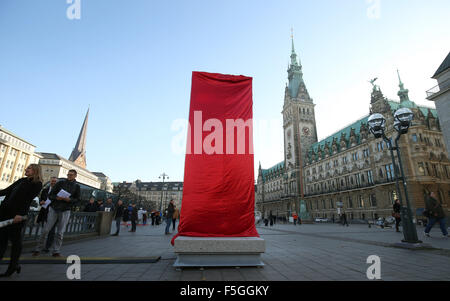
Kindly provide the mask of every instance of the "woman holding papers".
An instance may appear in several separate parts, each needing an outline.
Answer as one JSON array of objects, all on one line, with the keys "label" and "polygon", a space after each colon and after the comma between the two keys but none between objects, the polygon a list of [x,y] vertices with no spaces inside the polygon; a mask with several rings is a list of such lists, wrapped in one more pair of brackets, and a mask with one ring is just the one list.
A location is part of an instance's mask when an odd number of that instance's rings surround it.
[{"label": "woman holding papers", "polygon": [[0,260],[2,259],[6,250],[8,244],[8,240],[12,242],[11,253],[11,259],[7,270],[4,274],[0,274],[0,277],[9,277],[15,272],[20,273],[21,269],[18,263],[22,249],[22,239],[21,235],[24,224],[24,220],[28,213],[32,201],[39,193],[42,188],[42,175],[40,166],[36,164],[31,164],[25,171],[25,178],[20,179],[5,189],[0,191],[0,196],[6,196],[0,207],[0,221],[13,219],[13,224],[5,227],[0,228]]}]

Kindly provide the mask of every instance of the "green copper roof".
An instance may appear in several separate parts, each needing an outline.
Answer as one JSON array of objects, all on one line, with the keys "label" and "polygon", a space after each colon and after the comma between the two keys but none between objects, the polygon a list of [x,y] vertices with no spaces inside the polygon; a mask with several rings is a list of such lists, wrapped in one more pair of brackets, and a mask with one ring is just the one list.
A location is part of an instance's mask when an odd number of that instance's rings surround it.
[{"label": "green copper roof", "polygon": [[[360,134],[361,128],[363,125],[367,126],[369,115],[364,117],[349,125],[343,129],[312,145],[308,152],[308,157],[311,162],[312,159],[319,160],[318,155],[319,147],[322,151],[323,158],[326,154],[323,152],[325,145],[328,144],[330,151],[329,155],[332,155],[332,144],[335,139],[337,143],[337,149],[339,153],[341,146],[340,145],[342,134],[345,134],[345,138],[347,141],[346,147],[349,148],[349,140],[352,129],[354,130],[356,138],[356,143],[359,144],[361,139]],[[401,102],[391,101],[393,100],[387,100],[393,114],[398,109],[403,107],[413,109],[418,109],[422,112],[424,116],[428,116],[428,112],[431,111],[433,117],[437,119],[438,117],[436,109],[430,108],[428,107],[418,106],[413,102],[408,99]]]},{"label": "green copper roof", "polygon": [[312,145],[309,151],[314,150],[314,152],[317,152],[319,147],[322,149],[324,148],[326,143],[328,143],[331,150],[331,147],[334,139],[336,139],[338,144],[338,150],[340,149],[339,142],[340,144],[340,139],[343,133],[344,133],[347,140],[349,140],[350,134],[352,129],[354,129],[357,137],[357,143],[359,143],[359,135],[362,123],[363,124],[367,124],[369,114],[361,119],[349,125],[343,129]]},{"label": "green copper roof", "polygon": [[395,101],[389,100],[388,101],[388,102],[393,112],[394,112],[400,108],[404,107],[405,108],[411,108],[409,109],[415,108],[419,108],[425,117],[426,116],[428,115],[428,110],[430,110],[433,115],[434,118],[438,118],[437,112],[436,109],[431,108],[422,106],[417,106],[414,102],[410,101],[404,101],[400,103]]},{"label": "green copper roof", "polygon": [[264,180],[267,178],[271,178],[269,177],[280,175],[284,173],[284,168],[285,164],[284,161],[283,161],[268,169],[262,169],[262,176]]}]

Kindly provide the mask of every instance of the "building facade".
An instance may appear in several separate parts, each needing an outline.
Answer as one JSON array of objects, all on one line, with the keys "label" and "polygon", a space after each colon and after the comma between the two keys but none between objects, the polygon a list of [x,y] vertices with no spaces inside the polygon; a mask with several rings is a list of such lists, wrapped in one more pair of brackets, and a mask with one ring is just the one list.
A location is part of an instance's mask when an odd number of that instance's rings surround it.
[{"label": "building facade", "polygon": [[382,113],[387,120],[386,136],[391,137],[396,135],[393,125],[393,112],[402,107],[410,108],[414,114],[414,119],[407,135],[403,135],[399,142],[409,195],[414,214],[419,214],[424,206],[424,194],[432,190],[437,191],[446,211],[450,209],[450,165],[436,110],[417,105],[409,99],[408,92],[399,78],[399,102],[385,98],[379,86],[374,85],[371,95],[369,114],[322,140],[317,142],[314,106],[304,84],[300,64],[296,64],[294,47],[292,47],[291,64],[288,70],[289,84],[286,88],[283,110],[284,130],[284,161],[268,169],[259,168],[257,184],[256,208],[266,216],[271,213],[280,217],[289,217],[293,212],[300,213],[302,201],[310,217],[338,218],[338,214],[345,211],[350,219],[368,219],[391,216],[393,201],[397,196],[393,166],[389,150],[381,139],[376,139],[369,133],[368,118],[372,113]]},{"label": "building facade", "polygon": [[115,193],[120,195],[130,191],[134,199],[130,200],[147,207],[151,210],[158,210],[162,207],[163,211],[168,205],[171,199],[173,199],[175,205],[179,208],[181,208],[181,204],[183,191],[183,182],[143,182],[139,180],[132,182],[127,182],[113,183]]},{"label": "building facade", "polygon": [[447,150],[450,152],[450,52],[443,62],[435,73],[432,78],[437,80],[438,84],[437,86],[427,91],[427,99],[435,102],[436,107],[444,137]]},{"label": "building facade", "polygon": [[25,176],[25,169],[31,164],[38,164],[40,158],[41,158],[39,154],[35,153],[35,146],[1,126],[0,127],[0,189],[4,189],[19,179]]},{"label": "building facade", "polygon": [[42,170],[43,178],[44,183],[49,182],[51,177],[63,178],[67,178],[67,174],[69,170],[73,169],[77,171],[77,176],[76,181],[93,187],[97,189],[102,189],[102,180],[97,176],[93,173],[86,169],[81,167],[75,163],[66,159],[58,154],[50,153],[37,153],[42,157],[39,161]]}]

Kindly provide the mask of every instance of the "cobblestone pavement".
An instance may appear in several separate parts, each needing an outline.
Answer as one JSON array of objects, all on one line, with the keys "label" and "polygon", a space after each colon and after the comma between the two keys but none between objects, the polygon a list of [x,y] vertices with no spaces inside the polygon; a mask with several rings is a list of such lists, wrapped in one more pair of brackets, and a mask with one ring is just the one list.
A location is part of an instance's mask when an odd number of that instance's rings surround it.
[{"label": "cobblestone pavement", "polygon": [[[158,263],[146,264],[81,264],[81,281],[199,281],[203,280],[214,281],[333,281],[368,281],[366,274],[367,268],[371,265],[366,263],[368,256],[377,255],[381,260],[381,280],[389,281],[406,280],[450,280],[450,238],[443,238],[437,226],[431,231],[432,238],[424,238],[422,226],[418,228],[419,238],[432,245],[436,249],[428,250],[410,250],[393,247],[389,244],[399,242],[403,236],[392,229],[369,228],[365,225],[352,225],[345,227],[336,224],[292,225],[276,225],[272,227],[258,227],[258,232],[266,241],[266,252],[261,257],[266,266],[262,268],[213,268],[176,270],[173,266],[176,257],[170,244],[171,235],[164,235],[164,226],[139,226],[136,233],[129,233],[123,226],[119,236],[94,239],[64,244],[62,248],[63,255],[77,255],[81,257],[131,257],[162,256]],[[67,281],[66,272],[68,265],[58,264],[22,264],[22,273],[3,281],[29,280],[34,281]],[[30,257],[31,249],[23,251],[22,257]],[[6,265],[0,265],[1,271],[6,270]]]}]

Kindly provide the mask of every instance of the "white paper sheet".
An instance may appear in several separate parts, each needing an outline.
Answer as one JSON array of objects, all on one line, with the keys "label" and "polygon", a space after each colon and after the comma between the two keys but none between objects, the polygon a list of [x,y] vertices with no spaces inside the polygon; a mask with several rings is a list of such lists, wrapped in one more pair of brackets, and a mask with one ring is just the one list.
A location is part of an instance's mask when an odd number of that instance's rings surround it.
[{"label": "white paper sheet", "polygon": [[72,195],[63,189],[62,189],[58,192],[57,197],[66,198],[68,198]]},{"label": "white paper sheet", "polygon": [[51,202],[48,198],[42,206],[43,208],[47,209],[48,205],[49,206]]}]

